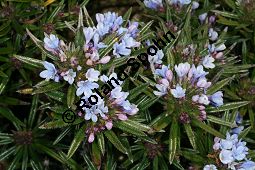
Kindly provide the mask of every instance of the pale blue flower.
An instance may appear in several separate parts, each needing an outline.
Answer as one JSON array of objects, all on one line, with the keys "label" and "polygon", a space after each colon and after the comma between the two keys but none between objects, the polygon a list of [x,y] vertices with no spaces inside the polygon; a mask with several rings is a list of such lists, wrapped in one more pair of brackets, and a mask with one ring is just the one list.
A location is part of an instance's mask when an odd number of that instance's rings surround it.
[{"label": "pale blue flower", "polygon": [[192,66],[192,67],[189,72],[189,77],[195,76],[194,77],[194,79],[197,79],[201,77],[205,77],[209,72],[205,72],[203,69],[203,67],[204,66],[200,65],[196,67],[193,65]]},{"label": "pale blue flower", "polygon": [[78,87],[76,91],[76,95],[79,96],[82,94],[83,94],[87,97],[89,97],[93,94],[92,89],[98,88],[100,86],[96,83],[92,82],[88,80],[84,81],[81,81],[77,82],[77,85]]},{"label": "pale blue flower", "polygon": [[224,164],[229,164],[233,162],[234,160],[232,151],[227,150],[223,149],[223,151],[222,149],[219,155],[220,161]]},{"label": "pale blue flower", "polygon": [[169,69],[170,68],[164,65],[163,64],[161,69],[156,69],[155,71],[155,75],[158,75],[164,78],[166,78],[166,74]]},{"label": "pale blue flower", "polygon": [[40,73],[40,76],[41,78],[45,78],[47,80],[52,79],[56,82],[59,82],[59,74],[58,76],[57,71],[54,65],[53,64],[46,61],[44,61],[43,64],[46,69],[47,70],[45,70]]},{"label": "pale blue flower", "polygon": [[208,35],[210,40],[214,41],[218,39],[218,33],[217,32],[212,29],[214,28],[210,28],[209,31]]},{"label": "pale blue flower", "polygon": [[153,9],[157,9],[161,7],[163,7],[163,5],[162,0],[145,0],[144,3],[146,7]]},{"label": "pale blue flower", "polygon": [[216,60],[214,58],[209,55],[205,56],[202,63],[205,68],[210,68],[211,69],[215,67],[214,63],[212,63]]},{"label": "pale blue flower", "polygon": [[148,57],[148,61],[152,64],[162,64],[162,60],[164,56],[164,54],[162,50],[158,50],[156,54],[153,56],[149,55]]},{"label": "pale blue flower", "polygon": [[199,3],[195,1],[193,1],[192,4],[192,9],[194,10],[198,8],[199,7]]},{"label": "pale blue flower", "polygon": [[176,98],[181,98],[185,97],[185,95],[186,89],[183,89],[178,83],[175,89],[171,89],[171,94]]},{"label": "pale blue flower", "polygon": [[85,75],[88,80],[92,82],[100,80],[99,79],[100,72],[99,71],[94,69],[95,68],[92,68],[88,69]]},{"label": "pale blue flower", "polygon": [[186,62],[187,63],[181,63],[177,66],[176,64],[175,67],[174,67],[177,74],[180,78],[184,77],[189,72],[190,68],[190,64]]},{"label": "pale blue flower", "polygon": [[208,13],[204,13],[200,15],[199,14],[199,18],[200,22],[204,22],[205,18],[206,20],[207,14]]},{"label": "pale blue flower", "polygon": [[76,72],[73,71],[73,69],[70,69],[66,72],[65,73],[63,77],[66,82],[67,80],[69,84],[73,84],[74,80],[74,79],[76,76]]},{"label": "pale blue flower", "polygon": [[238,135],[244,130],[244,126],[241,126],[231,129],[231,133],[233,134],[237,134]]},{"label": "pale blue flower", "polygon": [[236,160],[240,161],[246,158],[247,153],[248,154],[247,150],[248,152],[248,148],[244,146],[239,146],[237,147],[235,146],[232,148],[233,156]]},{"label": "pale blue flower", "polygon": [[55,50],[59,48],[59,44],[60,42],[58,38],[58,37],[52,34],[49,34],[51,35],[45,37],[44,40],[44,46],[47,50],[50,49]]},{"label": "pale blue flower", "polygon": [[85,36],[86,44],[88,44],[92,39],[96,31],[96,30],[90,27],[84,27],[83,30],[83,32]]},{"label": "pale blue flower", "polygon": [[205,94],[201,94],[198,99],[198,103],[206,105],[208,105],[210,102],[208,98]]},{"label": "pale blue flower", "polygon": [[[255,162],[248,160],[246,161],[241,164],[241,165],[239,170],[254,170],[255,168]],[[241,169],[242,168],[244,169]]]},{"label": "pale blue flower", "polygon": [[122,43],[123,41],[125,45],[127,48],[135,47],[139,47],[140,46],[140,42],[137,42],[132,36],[131,38],[131,34],[125,34],[122,39]]},{"label": "pale blue flower", "polygon": [[121,42],[123,43],[115,43],[113,46],[113,54],[117,56],[117,58],[122,57],[119,55],[122,55],[127,56],[131,54],[131,49],[127,48],[126,44],[124,43],[126,42]]},{"label": "pale blue flower", "polygon": [[223,104],[223,95],[222,91],[219,91],[210,96],[210,100],[214,106],[215,105],[217,107],[224,105]]},{"label": "pale blue flower", "polygon": [[158,91],[153,91],[153,93],[157,96],[162,96],[167,94],[168,92],[168,90],[167,90],[169,86],[169,84],[164,84],[166,83],[162,84],[156,84],[156,87]]},{"label": "pale blue flower", "polygon": [[211,164],[210,165],[206,165],[203,169],[204,170],[217,170],[217,167],[215,165]]}]

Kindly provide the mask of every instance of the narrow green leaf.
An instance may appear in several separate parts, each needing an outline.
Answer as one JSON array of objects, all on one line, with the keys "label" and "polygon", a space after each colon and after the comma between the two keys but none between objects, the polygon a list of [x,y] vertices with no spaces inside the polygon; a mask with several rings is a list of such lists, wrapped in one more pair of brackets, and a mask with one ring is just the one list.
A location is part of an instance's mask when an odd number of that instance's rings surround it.
[{"label": "narrow green leaf", "polygon": [[37,110],[39,96],[38,95],[34,95],[32,100],[32,104],[30,110],[28,121],[28,125],[31,129],[32,128],[36,114]]},{"label": "narrow green leaf", "polygon": [[214,94],[216,92],[226,85],[232,80],[233,80],[234,76],[231,76],[233,77],[227,78],[225,79],[220,81],[213,85],[207,90],[207,94],[210,95]]},{"label": "narrow green leaf", "polygon": [[14,55],[14,57],[23,62],[35,67],[39,68],[43,68],[43,61],[41,60],[31,58],[23,56],[18,55]]},{"label": "narrow green leaf", "polygon": [[16,147],[17,146],[14,146],[4,151],[0,154],[0,160],[3,160],[9,156],[15,153]]},{"label": "narrow green leaf", "polygon": [[12,122],[17,129],[20,129],[20,126],[25,126],[24,123],[17,118],[10,109],[6,108],[0,107],[0,114]]},{"label": "narrow green leaf", "polygon": [[75,152],[78,148],[80,144],[85,138],[85,130],[86,126],[84,124],[81,129],[80,127],[80,129],[75,136],[68,151],[67,158],[71,158]]},{"label": "narrow green leaf", "polygon": [[128,100],[132,100],[133,99],[143,92],[144,91],[146,90],[149,85],[149,83],[145,83],[143,84],[142,84],[131,90],[130,90],[128,98]]},{"label": "narrow green leaf", "polygon": [[149,99],[145,101],[137,107],[139,107],[139,110],[143,111],[144,110],[148,108],[156,102],[158,101],[159,97],[155,97],[157,96],[154,97]]},{"label": "narrow green leaf", "polygon": [[104,137],[103,133],[98,133],[97,136],[98,145],[100,150],[103,156],[105,153],[105,144]]},{"label": "narrow green leaf", "polygon": [[114,132],[110,130],[104,132],[105,135],[112,144],[120,151],[125,154],[127,154],[127,150],[120,141]]},{"label": "narrow green leaf", "polygon": [[140,32],[140,35],[142,35],[150,28],[154,21],[153,20],[149,22],[140,30],[139,34]]},{"label": "narrow green leaf", "polygon": [[195,135],[190,125],[191,124],[184,124],[184,127],[190,142],[192,146],[196,151],[197,149],[196,140]]},{"label": "narrow green leaf", "polygon": [[87,165],[89,170],[97,170],[97,169],[94,165],[90,160],[86,154],[85,153],[83,154],[82,155]]},{"label": "narrow green leaf", "polygon": [[51,83],[45,86],[41,87],[38,88],[33,90],[32,94],[35,95],[33,94],[38,94],[48,92],[57,90],[64,86],[65,84],[58,83],[52,82]]},{"label": "narrow green leaf", "polygon": [[221,138],[225,138],[225,136],[213,128],[202,122],[196,119],[193,119],[192,122],[193,124],[199,127],[205,131],[213,135]]},{"label": "narrow green leaf", "polygon": [[71,108],[75,99],[75,92],[76,90],[74,86],[72,85],[73,86],[69,86],[67,94],[67,104],[68,108]]},{"label": "narrow green leaf", "polygon": [[119,122],[115,122],[114,125],[115,126],[120,129],[131,134],[138,136],[146,136],[146,134],[139,129],[133,126],[128,123],[125,122],[125,121],[121,121]]},{"label": "narrow green leaf", "polygon": [[124,23],[123,25],[124,27],[127,26],[128,22],[132,12],[132,7],[130,7],[128,11],[123,15],[123,19]]},{"label": "narrow green leaf", "polygon": [[209,115],[208,114],[207,119],[208,121],[216,123],[222,125],[227,126],[232,128],[237,127],[236,123],[229,122],[222,119],[223,118],[219,118]]},{"label": "narrow green leaf", "polygon": [[250,101],[243,101],[239,102],[234,102],[225,104],[219,107],[210,107],[207,109],[205,110],[209,113],[212,113],[225,111],[235,109],[246,105],[250,103]]},{"label": "narrow green leaf", "polygon": [[252,131],[252,126],[250,126],[248,127],[241,132],[238,137],[240,139],[244,139],[246,136],[250,131],[251,129]]},{"label": "narrow green leaf", "polygon": [[169,144],[169,156],[168,154],[169,163],[172,164],[176,154],[179,137],[178,135],[179,127],[178,123],[177,121],[173,121],[170,129]]},{"label": "narrow green leaf", "polygon": [[58,136],[53,143],[53,145],[55,145],[61,140],[70,132],[71,128],[72,127],[66,127],[68,128],[64,129],[65,130],[61,132]]}]

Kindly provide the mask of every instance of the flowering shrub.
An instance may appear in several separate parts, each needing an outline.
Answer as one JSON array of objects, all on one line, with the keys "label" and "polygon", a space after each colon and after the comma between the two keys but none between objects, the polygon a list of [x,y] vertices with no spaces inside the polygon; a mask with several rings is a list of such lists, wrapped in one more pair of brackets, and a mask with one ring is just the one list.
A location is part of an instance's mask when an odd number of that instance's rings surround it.
[{"label": "flowering shrub", "polygon": [[[251,170],[255,169],[254,134],[255,121],[254,112],[254,85],[253,43],[253,3],[249,1],[218,1],[164,0],[137,0],[135,7],[122,11],[120,5],[133,2],[116,2],[117,10],[97,10],[96,3],[106,7],[109,3],[87,1],[77,2],[64,0],[60,2],[46,1],[42,7],[32,3],[25,10],[31,10],[36,19],[24,20],[17,22],[12,3],[4,3],[1,16],[6,21],[11,18],[11,26],[9,22],[0,26],[0,41],[4,49],[0,49],[0,61],[5,63],[0,67],[0,95],[0,120],[3,125],[0,130],[0,169],[7,167],[11,169],[135,169],[202,169],[206,170],[226,169]],[[46,22],[41,30],[37,25],[33,22]],[[11,53],[7,52],[12,45],[16,49]],[[16,25],[24,23],[21,31]],[[11,42],[10,37],[16,37],[15,43]],[[33,8],[39,9],[38,16]],[[24,105],[17,110],[16,105]],[[27,105],[31,105],[27,114]],[[15,28],[10,33],[12,24]],[[4,121],[12,121],[12,125]],[[16,71],[21,75],[16,77]],[[20,2],[14,3],[18,7]],[[241,17],[245,22],[241,23]]]}]

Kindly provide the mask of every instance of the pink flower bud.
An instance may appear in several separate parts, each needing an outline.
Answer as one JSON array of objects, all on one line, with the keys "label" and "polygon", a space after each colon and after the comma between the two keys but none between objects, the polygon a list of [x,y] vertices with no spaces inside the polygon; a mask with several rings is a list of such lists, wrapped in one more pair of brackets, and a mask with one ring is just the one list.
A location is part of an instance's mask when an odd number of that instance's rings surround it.
[{"label": "pink flower bud", "polygon": [[122,114],[117,114],[118,118],[119,119],[123,121],[128,119],[126,115]]},{"label": "pink flower bud", "polygon": [[101,58],[99,62],[99,63],[104,64],[108,63],[110,61],[111,57],[110,56],[106,56],[102,58]]},{"label": "pink flower bud", "polygon": [[78,112],[78,116],[82,116],[82,112]]},{"label": "pink flower bud", "polygon": [[90,133],[88,140],[89,143],[92,143],[94,140],[94,133]]},{"label": "pink flower bud", "polygon": [[202,111],[206,108],[202,105],[201,105],[198,107],[200,111]]},{"label": "pink flower bud", "polygon": [[171,82],[173,77],[173,74],[171,70],[168,70],[166,73],[166,77],[168,81],[169,79],[169,82]]},{"label": "pink flower bud", "polygon": [[86,64],[90,66],[93,65],[93,61],[90,59],[89,58],[86,62]]},{"label": "pink flower bud", "polygon": [[223,56],[224,55],[223,52],[220,52],[216,54],[215,58],[217,59],[221,59]]},{"label": "pink flower bud", "polygon": [[113,121],[110,121],[105,124],[105,125],[108,130],[111,130],[113,125],[112,122]]}]

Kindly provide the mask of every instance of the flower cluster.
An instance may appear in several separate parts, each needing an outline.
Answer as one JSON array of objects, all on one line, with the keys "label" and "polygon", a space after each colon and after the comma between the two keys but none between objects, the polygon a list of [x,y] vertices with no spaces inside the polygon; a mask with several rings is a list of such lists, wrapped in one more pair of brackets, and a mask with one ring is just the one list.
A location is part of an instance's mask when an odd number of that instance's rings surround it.
[{"label": "flower cluster", "polygon": [[180,63],[179,65],[175,65],[174,68],[176,74],[167,66],[163,65],[160,69],[155,69],[154,75],[158,77],[156,87],[158,91],[154,91],[154,94],[158,96],[171,97],[171,96],[180,101],[183,102],[187,101],[187,104],[192,105],[191,107],[196,106],[200,114],[199,117],[202,120],[206,119],[205,105],[206,106],[210,104],[217,107],[223,105],[223,94],[220,90],[212,95],[207,95],[206,90],[211,86],[211,82],[207,82],[206,76],[209,72],[205,72],[202,65],[197,66],[193,65],[192,66],[188,62],[184,63]]},{"label": "flower cluster", "polygon": [[[133,115],[137,113],[138,109],[136,105],[132,104],[126,99],[129,93],[123,92],[121,86],[119,86],[122,82],[115,84],[114,89],[108,93],[108,98],[104,99],[92,90],[94,89],[98,89],[101,82],[105,82],[113,77],[117,78],[116,73],[112,73],[108,78],[106,75],[101,75],[100,71],[95,69],[98,64],[107,64],[113,57],[120,58],[118,57],[129,56],[131,53],[131,48],[140,46],[140,42],[136,41],[139,30],[138,29],[138,22],[132,22],[128,21],[128,27],[121,26],[124,22],[123,18],[115,13],[108,12],[103,14],[96,14],[97,25],[94,27],[83,27],[84,39],[84,44],[77,48],[73,43],[67,45],[55,35],[45,35],[44,44],[45,49],[60,59],[56,61],[57,69],[54,64],[45,61],[43,64],[46,70],[45,70],[40,73],[40,77],[44,78],[48,80],[52,79],[56,82],[63,80],[67,81],[70,85],[77,84],[76,95],[87,101],[90,96],[97,96],[97,101],[92,101],[89,103],[96,103],[87,107],[83,107],[83,112],[77,113],[86,120],[92,120],[92,122],[87,129],[86,132],[89,136],[88,141],[93,142],[94,138],[94,134],[106,128],[111,129],[113,120],[126,120],[128,115]],[[104,40],[111,35],[115,36],[114,41],[116,41],[107,56],[100,56],[101,51],[108,47]],[[85,105],[81,102],[81,106]]]},{"label": "flower cluster", "polygon": [[[93,93],[91,90],[91,96],[95,96],[99,100],[97,101],[93,101],[90,103],[96,103],[93,105],[87,105],[91,107],[83,107],[84,114],[81,112],[79,112],[79,116],[84,117],[85,120],[89,120],[91,119],[93,123],[91,125],[87,130],[86,132],[89,136],[88,140],[90,143],[93,142],[95,134],[105,129],[105,128],[109,130],[111,129],[113,125],[113,121],[122,120],[126,120],[128,119],[127,115],[135,115],[138,111],[139,110],[135,104],[131,104],[127,99],[127,98],[129,94],[128,92],[123,92],[121,86],[117,85],[124,83],[121,81],[117,81],[119,82],[114,84],[114,88],[110,91],[107,91],[106,100],[104,101],[98,93]],[[117,79],[117,73],[113,73],[108,77],[105,75],[100,76],[100,81],[104,82],[105,83],[113,77]],[[85,95],[85,96],[81,98],[87,101],[89,96]],[[81,103],[81,106],[85,104]],[[102,119],[98,119],[99,116]],[[77,91],[79,90],[78,88]]]},{"label": "flower cluster", "polygon": [[[255,169],[255,162],[252,161],[247,159],[248,152],[249,150],[245,142],[240,139],[238,139],[238,136],[243,129],[244,128],[243,126],[239,126],[239,127],[232,129],[232,133],[227,132],[226,137],[226,139],[222,139],[215,136],[213,148],[216,153],[218,153],[219,159],[222,164],[228,168],[232,170],[250,170]],[[236,119],[236,123],[237,125],[242,123],[242,118],[239,113]],[[211,168],[210,167],[216,170],[217,169],[215,165],[206,165],[203,170],[208,170]]]},{"label": "flower cluster", "polygon": [[[151,9],[163,11],[164,7],[162,0],[144,0],[144,2],[145,6]],[[180,8],[191,3],[191,0],[168,0],[165,2],[172,6],[178,8]],[[195,1],[193,1],[192,4],[192,9],[197,9],[199,7],[199,3]]]}]

